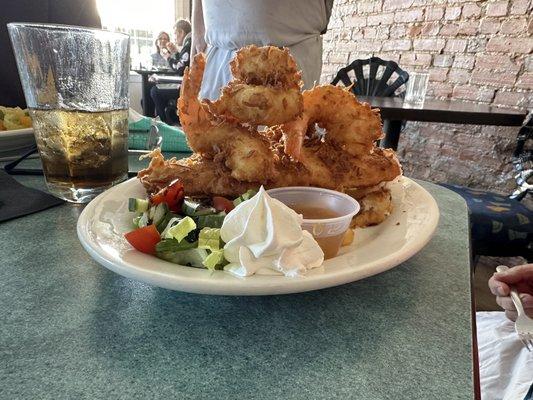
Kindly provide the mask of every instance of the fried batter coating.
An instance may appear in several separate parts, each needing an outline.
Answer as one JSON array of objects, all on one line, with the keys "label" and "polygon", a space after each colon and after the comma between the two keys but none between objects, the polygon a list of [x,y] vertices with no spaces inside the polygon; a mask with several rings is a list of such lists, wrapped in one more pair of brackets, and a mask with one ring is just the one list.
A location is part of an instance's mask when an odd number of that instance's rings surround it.
[{"label": "fried batter coating", "polygon": [[250,128],[239,125],[217,120],[209,113],[207,105],[198,99],[198,95],[205,66],[205,60],[202,54],[198,54],[195,58],[190,69],[185,71],[178,106],[180,118],[188,143],[191,149],[207,158],[219,157],[225,160],[224,164],[231,170],[231,176],[238,180],[253,182],[266,182],[267,179],[272,178],[275,172],[272,157],[265,139]]},{"label": "fried batter coating", "polygon": [[206,100],[211,113],[228,121],[248,123],[254,125],[264,125],[269,126],[282,124],[293,120],[299,116],[303,110],[303,103],[301,91],[295,88],[289,89],[274,87],[250,85],[233,81],[223,88],[221,97],[217,100],[213,102]]},{"label": "fried batter coating", "polygon": [[[360,201],[363,209],[354,222],[358,227],[380,223],[390,214],[392,207],[390,192],[382,187],[383,183],[391,181],[403,172],[394,151],[377,148],[374,142],[382,136],[380,114],[365,104],[359,103],[349,91],[329,85],[319,86],[303,93],[303,113],[292,121],[282,124],[278,123],[291,113],[298,115],[301,111],[298,105],[300,78],[294,61],[287,51],[272,47],[249,46],[239,51],[232,63],[232,71],[237,79],[224,89],[222,98],[217,102],[200,101],[198,97],[205,61],[202,55],[196,56],[191,67],[184,76],[179,103],[180,119],[189,144],[194,153],[190,158],[165,160],[159,150],[152,152],[150,165],[137,176],[149,192],[157,191],[176,178],[181,180],[188,195],[218,195],[235,198],[249,189],[263,185],[267,188],[294,186],[314,186],[348,192]],[[261,133],[252,125],[264,124],[268,127]],[[325,134],[316,131],[315,125],[325,129]]]},{"label": "fried batter coating", "polygon": [[301,86],[301,72],[298,71],[296,63],[294,59],[289,52],[288,48],[281,49],[273,46],[268,46],[258,47],[254,45],[249,45],[238,50],[234,58],[230,63],[231,71],[234,79],[250,85],[272,86],[287,89],[295,89],[300,90]]},{"label": "fried batter coating", "polygon": [[[370,152],[374,146],[374,142],[383,136],[379,111],[371,109],[370,105],[358,102],[356,98],[348,89],[331,85],[322,85],[303,92],[304,111],[301,117],[282,126],[285,148],[285,152],[296,160],[300,159],[301,150],[304,140],[310,129],[314,130],[315,123],[326,131],[325,141],[333,143],[339,146],[350,154],[355,156]],[[315,135],[311,131],[311,136]]]},{"label": "fried batter coating", "polygon": [[391,214],[393,206],[392,205],[392,199],[390,190],[383,188],[381,188],[376,190],[369,192],[358,198],[356,197],[361,206],[361,211],[352,219],[351,227],[364,227],[376,225],[382,222]]}]

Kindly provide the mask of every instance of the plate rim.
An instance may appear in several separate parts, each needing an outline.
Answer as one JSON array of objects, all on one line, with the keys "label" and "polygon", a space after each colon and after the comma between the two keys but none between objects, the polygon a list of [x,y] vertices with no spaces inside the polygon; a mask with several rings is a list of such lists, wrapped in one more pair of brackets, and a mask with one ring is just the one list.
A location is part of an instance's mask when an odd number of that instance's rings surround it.
[{"label": "plate rim", "polygon": [[[90,238],[89,230],[90,216],[101,201],[120,186],[133,185],[137,178],[132,178],[100,194],[87,205],[79,216],[77,224],[77,235],[82,246],[95,261],[111,271],[130,279],[167,289],[201,294],[220,295],[274,295],[296,293],[327,288],[352,282],[382,273],[399,265],[415,255],[427,245],[434,235],[440,218],[440,213],[437,202],[427,190],[412,179],[403,176],[399,179],[425,194],[428,201],[427,205],[433,212],[429,213],[430,218],[424,224],[429,233],[425,237],[404,249],[399,250],[367,263],[363,273],[356,268],[352,269],[343,268],[326,274],[319,273],[315,275],[292,278],[268,275],[265,283],[265,276],[257,275],[245,278],[240,278],[221,271],[211,272],[204,270],[179,265],[182,275],[170,274],[160,270],[147,271],[146,266],[141,267],[121,259],[116,261],[105,255],[105,251]],[[201,278],[194,276],[199,273],[203,274]],[[276,282],[271,278],[281,279]],[[214,273],[218,279],[213,279]],[[228,284],[230,277],[232,281]]]}]

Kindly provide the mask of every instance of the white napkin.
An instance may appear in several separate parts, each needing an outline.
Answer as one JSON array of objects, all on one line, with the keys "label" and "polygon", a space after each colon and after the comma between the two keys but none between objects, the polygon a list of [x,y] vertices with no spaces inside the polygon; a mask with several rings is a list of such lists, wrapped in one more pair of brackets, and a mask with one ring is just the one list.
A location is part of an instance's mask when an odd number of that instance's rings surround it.
[{"label": "white napkin", "polygon": [[476,312],[480,373],[481,399],[486,400],[523,400],[533,382],[533,352],[528,352],[519,339],[514,328],[514,323],[506,318],[504,312]]}]

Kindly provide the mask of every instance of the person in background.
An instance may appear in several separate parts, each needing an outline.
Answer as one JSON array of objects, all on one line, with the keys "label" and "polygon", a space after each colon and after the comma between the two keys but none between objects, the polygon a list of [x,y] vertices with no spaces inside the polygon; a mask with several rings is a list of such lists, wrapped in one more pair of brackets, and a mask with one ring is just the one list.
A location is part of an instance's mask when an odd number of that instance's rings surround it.
[{"label": "person in background", "polygon": [[152,66],[156,68],[168,68],[168,61],[167,61],[170,56],[170,52],[167,48],[167,44],[170,43],[170,37],[168,33],[162,30],[158,35],[154,43],[156,48],[156,52],[151,55]]},{"label": "person in background", "polygon": [[229,64],[237,49],[252,44],[260,46],[269,45],[288,48],[302,71],[302,77],[305,89],[310,88],[319,81],[322,67],[322,35],[326,32],[334,0],[272,0],[268,1],[252,0],[229,0],[225,1],[207,0],[193,0],[192,23],[193,23],[191,56],[197,53],[206,51],[206,66],[200,96],[213,100],[219,97],[221,88],[231,80]]},{"label": "person in background", "polygon": [[[178,20],[174,27],[175,39],[175,43],[170,42],[165,46],[169,51],[169,55],[167,59],[169,67],[176,71],[179,76],[183,76],[185,69],[189,64],[191,47],[191,26],[189,22],[185,20]],[[178,118],[175,112],[168,116],[166,115],[165,110],[170,100],[176,100],[179,96],[179,84],[166,84],[164,85],[156,85],[151,88],[150,94],[155,106],[156,113],[164,123],[178,123]]]},{"label": "person in background", "polygon": [[27,108],[15,61],[7,29],[6,24],[12,22],[45,23],[53,23],[82,26],[96,28],[101,28],[101,23],[95,0],[3,0],[0,15],[0,52],[1,56],[0,69],[0,106]]}]

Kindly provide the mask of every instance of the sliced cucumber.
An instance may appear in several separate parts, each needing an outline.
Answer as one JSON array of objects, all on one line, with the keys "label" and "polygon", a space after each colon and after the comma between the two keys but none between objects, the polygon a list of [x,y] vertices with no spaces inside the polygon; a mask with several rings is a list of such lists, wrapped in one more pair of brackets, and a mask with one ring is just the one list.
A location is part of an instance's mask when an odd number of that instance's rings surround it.
[{"label": "sliced cucumber", "polygon": [[149,206],[149,201],[144,199],[130,198],[129,199],[128,204],[128,208],[130,212],[135,212],[142,213],[148,210]]},{"label": "sliced cucumber", "polygon": [[179,215],[172,212],[167,212],[165,216],[162,221],[158,224],[156,226],[157,230],[161,233],[164,232],[165,228],[167,227],[169,222],[174,218],[181,218]]},{"label": "sliced cucumber", "polygon": [[257,194],[257,190],[249,189],[249,190],[237,198],[233,201],[234,205],[236,206],[242,202],[248,200]]},{"label": "sliced cucumber", "polygon": [[177,264],[183,265],[187,265],[200,268],[205,268],[203,264],[204,260],[209,256],[207,250],[203,249],[194,248],[192,249],[174,252],[156,252],[156,256],[164,260]]},{"label": "sliced cucumber", "polygon": [[213,228],[221,228],[224,221],[226,214],[225,212],[221,212],[217,214],[199,216],[197,219],[197,227],[201,229],[202,228],[206,227]]},{"label": "sliced cucumber", "polygon": [[152,223],[157,226],[158,224],[162,222],[166,215],[169,211],[169,206],[165,203],[160,203],[153,207],[154,211],[152,219]]},{"label": "sliced cucumber", "polygon": [[183,203],[182,210],[184,214],[192,217],[211,214],[215,214],[218,212],[215,208],[208,204],[209,198],[196,198],[186,197]]}]

